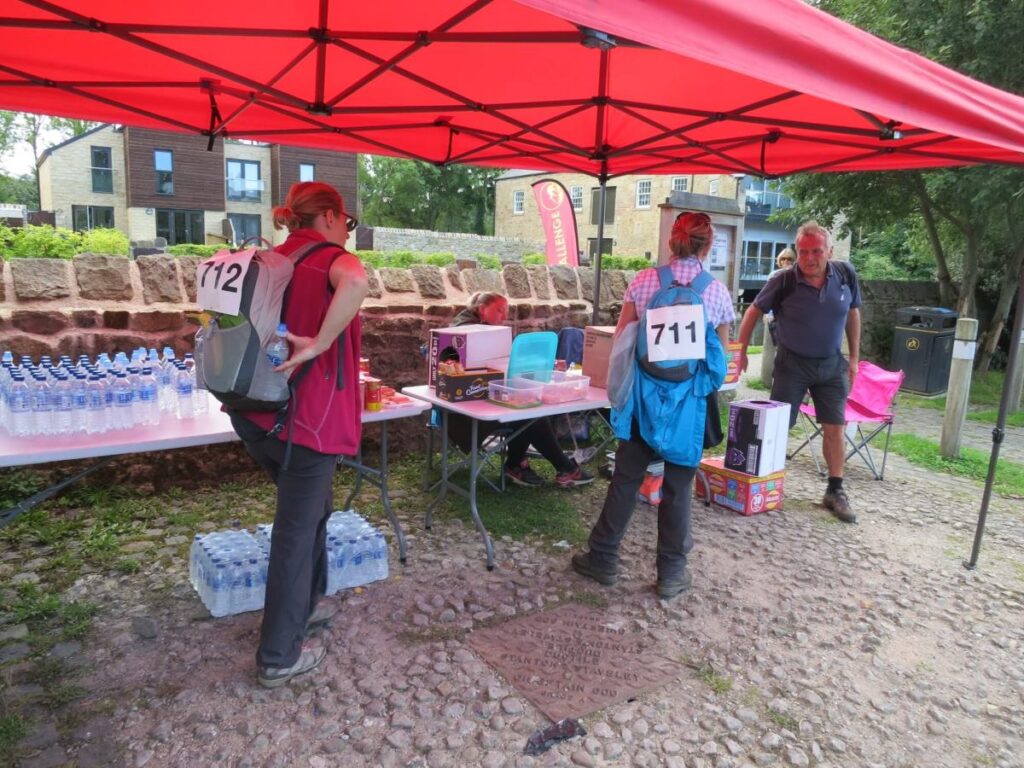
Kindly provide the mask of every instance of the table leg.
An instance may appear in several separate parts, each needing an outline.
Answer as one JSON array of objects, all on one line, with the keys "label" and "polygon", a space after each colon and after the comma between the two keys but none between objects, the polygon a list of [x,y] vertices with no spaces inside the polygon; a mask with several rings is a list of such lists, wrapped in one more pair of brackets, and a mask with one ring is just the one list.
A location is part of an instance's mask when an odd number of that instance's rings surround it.
[{"label": "table leg", "polygon": [[440,464],[441,478],[438,484],[439,488],[438,494],[428,507],[425,513],[424,525],[427,530],[432,529],[432,518],[434,509],[446,498],[449,485],[448,444],[448,411],[442,408],[441,417],[441,459]]},{"label": "table leg", "polygon": [[344,510],[350,509],[352,502],[357,495],[361,487],[364,475],[362,470],[364,466],[363,461],[362,448],[360,444],[354,462],[348,460],[343,457],[339,457],[338,464],[352,468],[356,470],[356,477],[355,482],[343,505]]},{"label": "table leg", "polygon": [[57,495],[67,487],[109,463],[115,456],[108,456],[98,461],[80,472],[42,490],[12,507],[0,512],[0,529],[4,528],[22,514],[30,510],[39,504]]},{"label": "table leg", "polygon": [[483,540],[486,553],[486,566],[488,571],[495,569],[492,543],[487,531],[479,515],[477,504],[477,484],[478,477],[485,464],[480,461],[480,452],[477,448],[478,442],[478,423],[476,419],[471,419],[471,451],[470,476],[468,494],[471,516]]},{"label": "table leg", "polygon": [[388,425],[386,421],[381,423],[380,464],[380,487],[383,505],[396,535],[398,543],[401,563],[406,564],[406,544],[403,530],[390,504],[388,489],[388,470],[389,472],[387,439]]}]

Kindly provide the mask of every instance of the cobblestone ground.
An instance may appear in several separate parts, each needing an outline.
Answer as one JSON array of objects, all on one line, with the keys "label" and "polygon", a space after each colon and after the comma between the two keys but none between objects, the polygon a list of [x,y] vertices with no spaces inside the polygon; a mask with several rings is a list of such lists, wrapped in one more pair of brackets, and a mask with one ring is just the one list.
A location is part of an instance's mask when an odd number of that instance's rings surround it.
[{"label": "cobblestone ground", "polygon": [[[449,766],[667,766],[703,768],[774,766],[1024,766],[1024,512],[1021,501],[994,497],[980,569],[964,570],[980,496],[979,485],[917,470],[895,457],[883,483],[852,467],[848,487],[861,521],[853,527],[837,523],[817,505],[824,486],[806,455],[790,464],[785,511],[747,518],[713,508],[695,507],[694,589],[668,603],[653,595],[655,514],[641,504],[624,544],[623,579],[613,588],[602,588],[570,572],[568,551],[542,541],[496,541],[499,568],[489,573],[483,567],[482,546],[469,524],[440,520],[432,532],[421,531],[417,514],[404,519],[411,534],[409,565],[393,564],[392,579],[332,599],[342,610],[322,636],[330,654],[321,670],[271,693],[253,685],[258,613],[211,621],[187,583],[186,565],[125,576],[83,578],[67,596],[103,605],[95,631],[83,643],[60,644],[53,652],[87,669],[85,706],[101,712],[69,729],[36,710],[37,728],[22,745],[34,750],[21,766]],[[529,733],[548,724],[540,713],[470,651],[464,637],[476,627],[594,595],[606,599],[608,617],[650,637],[663,654],[691,663],[677,680],[632,702],[615,705],[581,718],[588,735],[531,758],[522,753]],[[578,494],[583,516],[592,521],[604,494],[598,486]],[[191,530],[151,530],[156,541],[177,545]],[[11,686],[8,704],[34,691]],[[31,571],[30,563],[6,563]]]}]

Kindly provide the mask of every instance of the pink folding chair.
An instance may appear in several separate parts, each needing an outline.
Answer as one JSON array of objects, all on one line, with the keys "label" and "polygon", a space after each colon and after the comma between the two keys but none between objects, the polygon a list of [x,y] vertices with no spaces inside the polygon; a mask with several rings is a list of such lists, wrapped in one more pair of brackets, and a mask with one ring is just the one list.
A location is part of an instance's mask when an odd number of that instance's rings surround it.
[{"label": "pink folding chair", "polygon": [[[855,454],[859,456],[878,481],[883,480],[894,416],[894,398],[904,379],[904,371],[890,372],[867,361],[860,361],[856,379],[847,400],[845,415],[847,427],[844,433],[849,450],[845,458],[847,462]],[[813,404],[800,405],[800,411],[810,429],[810,434],[789,456],[794,456],[808,446],[820,474],[824,474],[821,463],[812,443],[823,434],[823,426],[817,422]],[[880,466],[876,466],[875,458],[870,444],[884,433],[883,453]]]}]

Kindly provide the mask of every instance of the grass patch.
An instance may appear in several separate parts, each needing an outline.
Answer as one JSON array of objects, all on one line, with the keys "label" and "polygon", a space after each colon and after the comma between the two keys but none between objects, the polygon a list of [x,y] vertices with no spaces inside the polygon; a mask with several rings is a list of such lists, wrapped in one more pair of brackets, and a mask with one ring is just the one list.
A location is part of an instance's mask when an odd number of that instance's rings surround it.
[{"label": "grass patch", "polygon": [[[893,451],[905,457],[912,463],[929,470],[972,479],[983,483],[987,477],[989,461],[989,455],[979,450],[962,446],[960,459],[946,459],[941,456],[939,445],[932,441],[904,433],[897,433],[892,435],[891,447]],[[1001,495],[1013,497],[1024,497],[1024,465],[1000,459],[997,464],[994,485],[994,490]]]},{"label": "grass patch", "polygon": [[799,725],[796,719],[791,716],[770,708],[767,708],[766,714],[769,719],[778,726],[794,732],[798,731]]},{"label": "grass patch", "polygon": [[717,694],[723,694],[729,692],[732,688],[733,684],[730,678],[717,674],[711,664],[704,662],[700,662],[689,659],[684,659],[684,664],[694,670],[696,677],[707,685]]},{"label": "grass patch", "polygon": [[0,717],[0,754],[13,755],[15,747],[27,734],[28,730],[25,722],[19,715],[13,714],[6,714]]},{"label": "grass patch", "polygon": [[[990,371],[983,373],[973,373],[968,402],[983,414],[989,411],[993,414],[991,418],[968,416],[977,420],[995,422],[995,412],[1000,404],[1005,375],[1003,371]],[[946,406],[946,396],[928,397],[902,392],[898,396],[899,405],[945,411]],[[1024,426],[1024,413],[1019,412],[1013,415],[1020,420],[1012,426]]]},{"label": "grass patch", "polygon": [[769,392],[771,388],[769,384],[765,382],[759,377],[757,378],[753,378],[747,379],[744,383],[747,388],[762,391]]},{"label": "grass patch", "polygon": [[753,355],[762,354],[763,352],[763,346],[753,345],[749,345],[747,351],[748,357]]},{"label": "grass patch", "polygon": [[610,603],[606,597],[595,592],[585,591],[575,591],[565,595],[565,600],[596,609],[606,609]]},{"label": "grass patch", "polygon": [[[966,419],[992,424],[996,424],[998,413],[998,408],[994,409],[987,409],[979,411],[969,412]],[[1015,427],[1024,427],[1024,411],[1018,411],[1016,412],[1007,414],[1006,422],[1006,426]]]}]

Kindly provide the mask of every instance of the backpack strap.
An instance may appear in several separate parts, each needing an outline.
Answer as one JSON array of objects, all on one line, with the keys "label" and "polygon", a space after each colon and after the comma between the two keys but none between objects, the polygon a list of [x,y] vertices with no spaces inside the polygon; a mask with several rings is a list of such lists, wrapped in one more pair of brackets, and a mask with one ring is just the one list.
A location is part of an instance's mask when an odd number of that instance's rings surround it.
[{"label": "backpack strap", "polygon": [[700,297],[714,279],[708,272],[702,270],[691,282],[689,285]]},{"label": "backpack strap", "polygon": [[670,264],[667,264],[657,267],[657,273],[659,280],[661,290],[664,290],[670,287],[674,281],[674,276],[672,272]]},{"label": "backpack strap", "polygon": [[[268,436],[277,434],[283,429],[286,419],[289,427],[285,451],[282,464],[282,469],[287,469],[290,462],[295,409],[291,407],[292,402],[296,399],[298,386],[312,368],[314,360],[309,360],[302,364],[297,371],[289,380],[288,384],[290,396],[288,402],[278,412],[272,429],[268,432]],[[334,243],[323,241],[304,246],[298,256],[293,259],[293,268],[297,268],[304,260],[317,251],[329,247],[341,247]],[[282,315],[284,314],[290,296],[291,282],[289,281],[282,300]]]}]

